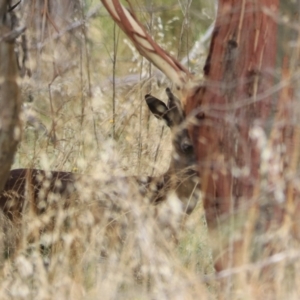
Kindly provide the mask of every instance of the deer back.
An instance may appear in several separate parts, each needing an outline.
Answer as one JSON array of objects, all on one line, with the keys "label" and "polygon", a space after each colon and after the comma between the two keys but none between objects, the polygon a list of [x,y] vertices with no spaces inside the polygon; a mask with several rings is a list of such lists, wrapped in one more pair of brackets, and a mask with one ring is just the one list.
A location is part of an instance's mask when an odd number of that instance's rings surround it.
[{"label": "deer back", "polygon": [[28,204],[33,211],[38,214],[42,213],[46,209],[47,205],[46,201],[53,195],[68,196],[75,192],[75,187],[76,175],[70,172],[48,171],[33,169],[16,169],[10,171],[8,179],[0,196],[0,207],[7,216],[12,220],[16,222],[19,222],[26,203],[25,199],[28,199]]},{"label": "deer back", "polygon": [[[133,180],[138,186],[141,195],[147,195],[151,203],[158,203],[166,200],[170,192],[174,191],[183,204],[184,212],[191,213],[198,199],[198,179],[196,169],[196,160],[192,143],[186,127],[186,119],[180,102],[167,87],[168,104],[148,94],[144,97],[151,112],[159,119],[164,120],[171,131],[172,135],[172,146],[173,146],[170,165],[167,171],[162,175],[153,177],[149,176],[132,176],[121,178],[111,178],[111,181],[120,180],[125,184]],[[69,172],[51,171],[47,171],[35,169],[16,169],[11,171],[3,191],[0,195],[0,207],[9,218],[19,220],[27,199],[28,204],[33,211],[38,214],[42,213],[47,207],[47,203],[51,197],[63,196],[65,198],[69,198],[77,191],[76,183],[86,176],[82,176]]]}]

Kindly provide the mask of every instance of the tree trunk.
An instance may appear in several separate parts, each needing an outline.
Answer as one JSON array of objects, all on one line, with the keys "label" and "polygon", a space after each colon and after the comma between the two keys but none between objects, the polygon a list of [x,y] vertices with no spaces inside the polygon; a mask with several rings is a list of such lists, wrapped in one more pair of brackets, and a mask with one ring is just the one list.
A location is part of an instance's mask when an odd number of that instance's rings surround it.
[{"label": "tree trunk", "polygon": [[[211,238],[215,243],[214,248],[215,268],[219,271],[244,263],[247,240],[245,236],[253,225],[250,220],[258,205],[256,194],[259,187],[260,154],[257,145],[261,128],[265,131],[266,120],[269,116],[273,98],[271,91],[276,58],[276,47],[277,25],[275,19],[278,7],[278,0],[220,0],[216,22],[206,63],[204,68],[205,80],[204,85],[196,90],[194,94],[187,99],[186,106],[187,115],[195,109],[199,110],[197,114],[198,124],[191,129],[193,140],[197,150],[206,218]],[[229,229],[240,229],[239,236],[233,236],[232,231],[220,230],[226,223]],[[224,231],[232,233],[227,236]]]},{"label": "tree trunk", "polygon": [[21,130],[19,119],[20,107],[19,90],[17,82],[18,70],[14,48],[14,37],[10,28],[11,24],[8,24],[11,20],[9,15],[7,13],[8,6],[7,1],[1,0],[0,3],[0,74],[1,81],[0,90],[0,166],[0,191],[1,191],[6,181],[8,173],[13,162],[14,155],[16,151],[18,142],[20,140]]}]

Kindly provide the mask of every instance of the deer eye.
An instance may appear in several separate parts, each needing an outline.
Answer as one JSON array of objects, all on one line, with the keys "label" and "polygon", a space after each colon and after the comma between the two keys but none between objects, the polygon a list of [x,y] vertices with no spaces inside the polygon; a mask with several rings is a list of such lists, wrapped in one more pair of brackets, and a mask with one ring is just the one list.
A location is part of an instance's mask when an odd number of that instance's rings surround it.
[{"label": "deer eye", "polygon": [[189,143],[183,143],[181,146],[182,151],[185,153],[189,153],[193,152],[193,145]]}]

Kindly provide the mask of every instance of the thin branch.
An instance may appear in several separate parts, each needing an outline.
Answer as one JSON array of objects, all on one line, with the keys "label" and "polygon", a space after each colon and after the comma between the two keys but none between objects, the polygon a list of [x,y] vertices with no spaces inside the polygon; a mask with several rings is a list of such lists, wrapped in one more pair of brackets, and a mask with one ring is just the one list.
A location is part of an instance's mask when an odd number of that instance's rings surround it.
[{"label": "thin branch", "polygon": [[176,84],[178,90],[182,90],[185,85],[192,77],[191,73],[173,57],[171,56],[157,44],[147,32],[132,12],[129,12],[126,8],[122,6],[118,0],[101,0],[103,4],[113,19],[131,40],[140,54],[151,62]]},{"label": "thin branch", "polygon": [[87,21],[88,20],[96,15],[102,6],[102,5],[99,4],[88,12],[86,15],[85,19],[79,20],[74,22],[68,26],[61,30],[56,34],[50,37],[45,39],[43,43],[39,43],[35,48],[39,50],[40,50],[46,46],[49,42],[54,41],[59,39],[68,32],[78,28],[85,24]]},{"label": "thin branch", "polygon": [[5,34],[0,37],[0,42],[4,41],[7,42],[14,42],[16,38],[18,38],[21,34],[25,32],[26,28],[25,26],[21,26],[17,28],[16,28]]},{"label": "thin branch", "polygon": [[299,251],[293,250],[287,250],[289,251],[285,251],[278,253],[277,253],[267,258],[251,264],[246,264],[242,266],[228,269],[222,271],[216,274],[208,275],[203,277],[202,280],[204,282],[209,282],[213,280],[218,280],[234,276],[240,274],[244,272],[249,272],[259,270],[272,265],[280,263],[285,261],[289,263],[295,260],[299,260],[300,255]]}]

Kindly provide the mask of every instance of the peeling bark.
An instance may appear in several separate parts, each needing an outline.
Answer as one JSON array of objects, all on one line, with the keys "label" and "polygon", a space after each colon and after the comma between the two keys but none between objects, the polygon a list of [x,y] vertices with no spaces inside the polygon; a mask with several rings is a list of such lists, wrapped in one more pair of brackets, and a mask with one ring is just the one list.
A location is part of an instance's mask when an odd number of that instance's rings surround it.
[{"label": "peeling bark", "polygon": [[[251,132],[256,126],[265,128],[265,122],[270,113],[271,103],[273,95],[270,91],[273,83],[273,72],[275,67],[277,26],[275,19],[269,15],[276,15],[278,7],[278,0],[220,0],[217,17],[208,57],[204,68],[205,78],[205,84],[187,99],[186,110],[187,114],[196,109],[201,110],[198,119],[199,123],[191,129],[193,140],[197,148],[197,154],[201,179],[206,217],[211,236],[218,243],[222,253],[218,250],[214,255],[216,262],[215,266],[218,271],[241,264],[243,260],[241,251],[243,234],[237,240],[233,241],[223,236],[213,236],[219,234],[220,224],[236,215],[235,223],[239,226],[239,220],[236,213],[247,215],[250,209],[256,203],[256,190],[259,186],[260,154],[257,149],[256,142],[251,136]],[[226,250],[231,242],[233,252],[231,261]]]}]

